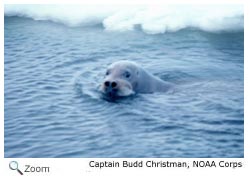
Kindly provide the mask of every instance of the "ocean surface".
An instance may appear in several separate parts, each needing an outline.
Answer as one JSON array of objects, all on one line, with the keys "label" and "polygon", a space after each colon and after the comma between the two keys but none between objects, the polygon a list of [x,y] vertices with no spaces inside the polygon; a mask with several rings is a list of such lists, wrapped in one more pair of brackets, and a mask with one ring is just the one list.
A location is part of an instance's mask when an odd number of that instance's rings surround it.
[{"label": "ocean surface", "polygon": [[[90,25],[69,25],[52,20],[29,18],[15,14],[5,14],[4,29],[4,119],[4,157],[28,158],[81,157],[178,157],[182,158],[197,157],[221,157],[226,158],[244,157],[244,30],[235,28],[212,30],[202,28],[188,27],[173,30],[165,28],[165,30],[148,31],[141,25],[134,25],[133,29],[119,30],[115,29],[107,30],[108,19],[102,24],[98,23]],[[165,93],[140,94],[111,102],[103,99],[98,88],[103,81],[106,67],[113,62],[125,59],[134,61],[155,75],[173,84],[174,91]]]}]

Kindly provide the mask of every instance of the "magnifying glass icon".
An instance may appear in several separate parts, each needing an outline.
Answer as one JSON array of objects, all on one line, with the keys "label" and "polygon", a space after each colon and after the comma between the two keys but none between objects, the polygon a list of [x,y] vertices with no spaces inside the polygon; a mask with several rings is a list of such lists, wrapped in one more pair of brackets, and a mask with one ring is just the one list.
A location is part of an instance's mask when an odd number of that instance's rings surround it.
[{"label": "magnifying glass icon", "polygon": [[18,163],[15,161],[11,161],[9,164],[9,168],[12,170],[17,170],[22,176],[23,174],[18,168]]}]

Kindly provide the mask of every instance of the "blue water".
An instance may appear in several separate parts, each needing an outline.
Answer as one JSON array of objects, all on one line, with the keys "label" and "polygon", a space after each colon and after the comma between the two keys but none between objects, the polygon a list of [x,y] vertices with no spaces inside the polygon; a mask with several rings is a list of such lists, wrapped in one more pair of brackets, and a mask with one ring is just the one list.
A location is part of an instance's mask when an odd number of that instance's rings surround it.
[{"label": "blue water", "polygon": [[[4,137],[5,157],[152,157],[244,157],[244,32],[225,32],[211,33],[194,29],[187,29],[161,34],[150,35],[145,33],[139,28],[133,31],[116,32],[105,31],[101,25],[94,26],[70,27],[48,21],[36,21],[28,18],[12,17],[5,17],[4,36],[4,83],[5,100]],[[135,61],[153,74],[173,84],[175,91],[166,93],[140,94],[113,102],[102,99],[98,87],[103,79],[106,67],[111,63],[123,59]]]}]

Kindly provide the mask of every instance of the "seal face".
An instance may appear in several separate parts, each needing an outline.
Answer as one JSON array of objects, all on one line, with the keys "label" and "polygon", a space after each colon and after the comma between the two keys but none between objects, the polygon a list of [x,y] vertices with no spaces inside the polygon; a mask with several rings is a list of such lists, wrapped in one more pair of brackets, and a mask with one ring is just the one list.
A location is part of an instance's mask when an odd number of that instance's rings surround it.
[{"label": "seal face", "polygon": [[108,67],[106,72],[106,76],[103,83],[102,82],[101,89],[102,93],[111,98],[127,96],[137,93],[152,93],[156,91],[161,91],[161,92],[165,91],[169,88],[169,84],[162,80],[153,76],[138,65],[137,63],[130,61],[122,60],[124,61],[119,61],[112,64]]},{"label": "seal face", "polygon": [[130,61],[119,61],[110,65],[107,70],[105,79],[101,87],[102,92],[108,96],[110,97],[125,96],[131,95],[135,93],[134,91],[134,87],[135,89],[138,78],[138,68],[136,64]]}]

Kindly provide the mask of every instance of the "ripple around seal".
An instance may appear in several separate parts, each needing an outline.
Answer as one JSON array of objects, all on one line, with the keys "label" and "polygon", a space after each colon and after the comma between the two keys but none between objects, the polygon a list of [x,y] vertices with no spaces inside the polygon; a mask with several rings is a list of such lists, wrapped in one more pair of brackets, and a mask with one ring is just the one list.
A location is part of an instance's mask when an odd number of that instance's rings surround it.
[{"label": "ripple around seal", "polygon": [[[139,30],[123,32],[107,32],[100,26],[71,28],[63,25],[45,21],[35,21],[30,19],[14,17],[5,17],[5,90],[4,95],[5,131],[5,157],[244,157],[244,117],[243,72],[244,32],[222,34],[218,33],[212,34],[191,29],[182,30],[177,32],[152,35],[148,35]],[[113,102],[104,100],[98,89],[103,79],[106,67],[111,63],[122,59],[129,59],[137,62],[157,76],[173,84],[173,91],[165,93],[139,94]]]}]

